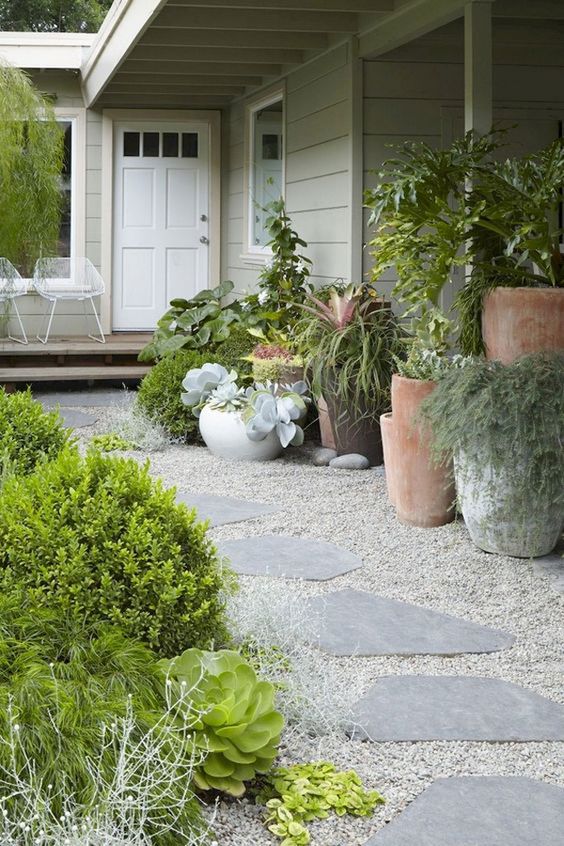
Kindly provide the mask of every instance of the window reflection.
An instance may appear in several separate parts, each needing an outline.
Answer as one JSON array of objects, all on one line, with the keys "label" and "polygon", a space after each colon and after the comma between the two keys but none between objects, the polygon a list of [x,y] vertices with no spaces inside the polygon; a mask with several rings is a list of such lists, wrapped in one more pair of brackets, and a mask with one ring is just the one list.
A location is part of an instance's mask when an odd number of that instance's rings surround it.
[{"label": "window reflection", "polygon": [[269,104],[251,112],[252,159],[250,165],[249,193],[250,247],[264,247],[270,239],[264,223],[269,214],[264,210],[267,204],[279,198],[283,193],[283,100],[279,99]]}]

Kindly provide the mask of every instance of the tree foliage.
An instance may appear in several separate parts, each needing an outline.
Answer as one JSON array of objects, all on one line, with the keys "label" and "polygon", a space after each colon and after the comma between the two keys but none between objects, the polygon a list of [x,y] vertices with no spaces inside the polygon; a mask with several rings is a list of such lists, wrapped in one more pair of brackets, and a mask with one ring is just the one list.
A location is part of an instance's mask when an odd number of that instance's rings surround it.
[{"label": "tree foliage", "polygon": [[0,30],[9,31],[68,32],[94,32],[98,30],[113,0],[0,0]]},{"label": "tree foliage", "polygon": [[64,150],[63,133],[56,121],[53,107],[34,87],[31,81],[23,71],[0,63],[0,255],[9,259],[26,275],[30,275],[37,257],[54,253],[59,232],[62,204],[60,181]]}]

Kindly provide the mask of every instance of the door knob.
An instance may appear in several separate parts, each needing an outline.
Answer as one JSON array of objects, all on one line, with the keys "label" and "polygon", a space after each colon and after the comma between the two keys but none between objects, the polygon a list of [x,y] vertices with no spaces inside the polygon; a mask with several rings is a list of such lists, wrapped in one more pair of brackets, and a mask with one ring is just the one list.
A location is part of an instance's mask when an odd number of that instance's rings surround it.
[{"label": "door knob", "polygon": [[206,222],[208,219],[206,214],[201,214],[200,219],[202,222]]},{"label": "door knob", "polygon": [[200,243],[205,244],[209,244],[209,240],[206,236],[202,235],[199,240],[200,240]]}]

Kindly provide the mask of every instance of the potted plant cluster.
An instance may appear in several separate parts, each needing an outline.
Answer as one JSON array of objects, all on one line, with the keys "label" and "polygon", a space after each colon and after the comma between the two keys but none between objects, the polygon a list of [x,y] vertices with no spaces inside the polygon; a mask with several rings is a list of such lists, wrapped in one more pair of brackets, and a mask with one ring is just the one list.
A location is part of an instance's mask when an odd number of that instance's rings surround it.
[{"label": "potted plant cluster", "polygon": [[200,432],[205,443],[212,453],[224,458],[245,461],[262,461],[276,459],[288,445],[297,446],[303,444],[304,434],[298,423],[307,410],[307,386],[302,382],[280,387],[275,382],[256,383],[246,389],[237,385],[237,374],[235,370],[228,372],[223,366],[207,362],[203,367],[189,370],[182,384],[184,390],[182,400],[199,419]]},{"label": "potted plant cluster", "polygon": [[452,369],[441,378],[436,388],[422,405],[422,415],[433,432],[433,451],[438,460],[454,458],[456,486],[461,510],[474,543],[486,551],[519,557],[536,557],[550,553],[557,543],[564,526],[564,353],[538,353],[518,359],[509,365],[483,359],[468,361],[462,369]]},{"label": "potted plant cluster", "polygon": [[314,395],[325,401],[337,452],[341,455],[354,453],[366,456],[372,465],[381,464],[383,459],[379,417],[389,406],[394,355],[401,355],[401,329],[388,303],[371,296],[366,296],[361,288],[350,285],[341,291],[335,287],[328,291],[327,303],[309,293],[306,303],[301,306],[304,315],[294,328],[294,337],[304,360],[304,370],[310,380]]}]

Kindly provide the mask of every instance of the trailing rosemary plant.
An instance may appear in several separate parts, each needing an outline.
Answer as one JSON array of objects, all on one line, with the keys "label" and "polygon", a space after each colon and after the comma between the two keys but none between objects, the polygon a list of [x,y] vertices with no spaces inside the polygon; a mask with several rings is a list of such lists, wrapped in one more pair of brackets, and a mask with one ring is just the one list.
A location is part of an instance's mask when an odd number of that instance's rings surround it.
[{"label": "trailing rosemary plant", "polygon": [[520,359],[509,365],[478,359],[467,361],[464,367],[447,371],[435,390],[422,404],[421,414],[432,430],[432,450],[436,461],[448,461],[453,454],[457,463],[457,481],[460,493],[460,482],[479,490],[497,524],[514,526],[513,533],[518,534],[530,525],[533,504],[544,517],[550,512],[564,516],[564,353],[538,353]]}]

